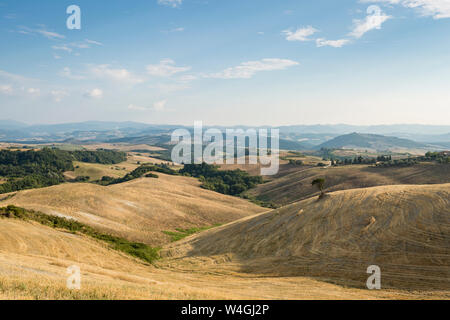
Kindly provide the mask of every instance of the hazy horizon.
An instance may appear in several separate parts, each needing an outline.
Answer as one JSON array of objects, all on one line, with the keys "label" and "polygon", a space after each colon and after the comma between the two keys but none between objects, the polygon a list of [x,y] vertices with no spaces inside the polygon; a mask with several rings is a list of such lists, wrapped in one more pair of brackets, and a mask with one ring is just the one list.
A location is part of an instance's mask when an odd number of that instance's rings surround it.
[{"label": "hazy horizon", "polygon": [[[369,124],[347,123],[316,123],[306,124],[302,123],[280,124],[249,124],[238,123],[230,125],[232,127],[236,127],[240,126],[249,127],[280,127],[303,126],[343,126],[366,127],[393,126],[419,126],[442,127],[450,127],[450,124],[440,124],[418,123],[379,123]],[[166,125],[173,126],[185,126],[187,127],[195,125],[192,123],[181,123],[177,122],[169,123],[163,122],[159,123],[151,122],[147,122],[136,120],[115,120],[110,121],[106,120],[89,120],[77,121],[55,122],[35,122],[35,123],[23,121],[19,119],[6,119],[0,118],[1,122],[11,121],[23,124],[28,126],[51,125],[61,125],[81,123],[133,123],[147,125],[162,126]],[[224,125],[204,122],[203,125],[210,127],[224,127]]]}]

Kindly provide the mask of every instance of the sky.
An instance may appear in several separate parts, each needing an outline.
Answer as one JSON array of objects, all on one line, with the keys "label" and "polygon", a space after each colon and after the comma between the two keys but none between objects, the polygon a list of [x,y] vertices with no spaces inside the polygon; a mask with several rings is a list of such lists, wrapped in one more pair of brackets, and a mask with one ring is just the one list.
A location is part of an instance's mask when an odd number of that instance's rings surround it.
[{"label": "sky", "polygon": [[[0,119],[12,119],[32,124],[89,121],[136,121],[148,123],[193,125],[194,121],[202,121],[208,125],[255,125],[333,124],[340,123],[365,125],[409,123],[450,125],[450,0],[135,0],[131,1],[53,0],[0,0]],[[67,8],[73,4],[80,8],[80,29],[69,29]]]}]

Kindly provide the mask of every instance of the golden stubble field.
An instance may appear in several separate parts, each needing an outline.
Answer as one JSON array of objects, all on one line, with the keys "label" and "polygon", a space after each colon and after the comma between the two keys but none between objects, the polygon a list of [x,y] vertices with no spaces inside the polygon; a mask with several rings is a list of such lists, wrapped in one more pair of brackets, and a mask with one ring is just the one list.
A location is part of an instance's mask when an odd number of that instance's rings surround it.
[{"label": "golden stubble field", "polygon": [[450,289],[450,184],[427,186],[389,186],[349,190],[332,193],[319,201],[317,197],[292,204],[283,208],[238,221],[203,233],[197,236],[167,246],[161,253],[168,265],[174,262],[181,271],[185,268],[220,272],[229,271],[275,277],[310,276],[345,286],[364,288],[367,277],[366,270],[369,265],[378,265],[382,270],[384,288],[426,291],[430,289],[449,293]]},{"label": "golden stubble field", "polygon": [[326,182],[325,187],[327,192],[331,192],[350,189],[392,185],[400,185],[441,184],[450,182],[450,166],[446,164],[422,163],[411,167],[400,167],[376,168],[366,165],[356,165],[333,167],[317,167],[282,165],[280,169],[280,175],[273,178],[268,182],[248,191],[248,194],[261,200],[265,201],[272,202],[278,205],[287,205],[310,197],[318,194],[317,188],[311,186],[311,181],[317,178],[325,178]]},{"label": "golden stubble field", "polygon": [[11,204],[17,206],[67,218],[72,218],[106,232],[115,234],[133,241],[143,242],[155,246],[159,246],[168,242],[170,238],[162,231],[173,231],[178,228],[202,227],[223,224],[266,210],[242,199],[224,195],[200,188],[200,182],[193,178],[158,174],[159,179],[144,178],[106,187],[88,183],[64,184],[41,189],[36,189],[18,192],[15,196],[4,201],[0,201],[0,208]]},{"label": "golden stubble field", "polygon": [[[312,198],[274,211],[258,213],[166,246],[162,251],[163,259],[152,266],[110,249],[103,244],[85,237],[48,228],[34,223],[15,220],[0,219],[0,298],[5,299],[316,299],[413,299],[450,298],[449,279],[449,214],[450,184],[431,186],[393,186],[343,191],[330,194],[322,201]],[[382,270],[383,290],[371,291],[364,289],[367,264],[379,264]],[[73,291],[66,288],[66,268],[74,263],[82,269],[82,290]]]}]

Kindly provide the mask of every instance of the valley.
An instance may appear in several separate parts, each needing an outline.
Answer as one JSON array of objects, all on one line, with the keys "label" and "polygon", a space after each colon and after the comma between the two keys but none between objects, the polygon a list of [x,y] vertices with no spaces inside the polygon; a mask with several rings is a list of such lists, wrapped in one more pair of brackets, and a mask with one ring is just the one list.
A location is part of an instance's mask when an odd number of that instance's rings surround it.
[{"label": "valley", "polygon": [[[449,203],[450,195],[450,166],[432,153],[426,160],[403,165],[394,161],[412,157],[414,153],[388,153],[391,162],[384,162],[384,152],[349,149],[333,149],[320,155],[317,151],[281,151],[279,174],[258,178],[262,165],[223,165],[219,167],[185,166],[168,162],[162,154],[168,153],[163,147],[143,144],[135,145],[122,142],[59,146],[63,150],[78,152],[72,160],[72,170],[58,171],[64,179],[53,185],[5,193],[0,196],[0,208],[14,206],[56,217],[62,221],[81,223],[102,234],[155,248],[159,259],[150,262],[128,253],[85,233],[52,227],[32,220],[0,217],[0,299],[303,299],[450,299],[450,237]],[[78,265],[82,272],[82,289],[73,291],[66,288],[66,267]],[[376,264],[381,267],[383,290],[366,289],[367,267]],[[228,182],[230,189],[248,174],[256,179],[241,194],[227,195],[219,187]],[[125,161],[104,164],[103,156],[119,155],[102,151],[126,152]],[[324,198],[318,199],[320,191],[310,182],[324,178]],[[26,145],[3,145],[4,150],[31,150]],[[376,159],[367,164],[357,164],[358,157],[362,159]],[[337,164],[337,159],[352,159],[348,164]],[[36,151],[50,147],[46,144],[33,146]],[[129,179],[123,178],[142,169],[142,173]],[[68,155],[55,152],[55,156],[67,159]],[[118,181],[109,185],[110,178]]]}]

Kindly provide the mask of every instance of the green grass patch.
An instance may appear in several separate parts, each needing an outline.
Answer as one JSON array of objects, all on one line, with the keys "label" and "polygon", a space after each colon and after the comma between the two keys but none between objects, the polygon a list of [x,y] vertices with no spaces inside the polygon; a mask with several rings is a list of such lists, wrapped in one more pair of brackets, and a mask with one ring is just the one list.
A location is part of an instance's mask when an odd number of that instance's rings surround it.
[{"label": "green grass patch", "polygon": [[152,263],[159,258],[159,252],[160,248],[154,248],[142,243],[131,242],[125,239],[100,232],[91,227],[74,220],[68,219],[61,217],[53,216],[42,213],[13,206],[9,206],[5,208],[0,208],[0,217],[13,218],[20,219],[26,221],[35,221],[43,225],[56,229],[64,230],[76,234],[83,234],[98,240],[108,243],[112,249],[120,251],[149,263]]},{"label": "green grass patch", "polygon": [[174,242],[179,241],[187,237],[197,233],[221,226],[221,224],[216,224],[212,226],[210,226],[197,228],[183,229],[179,228],[175,229],[177,231],[163,231],[163,233],[171,237],[171,241]]}]

